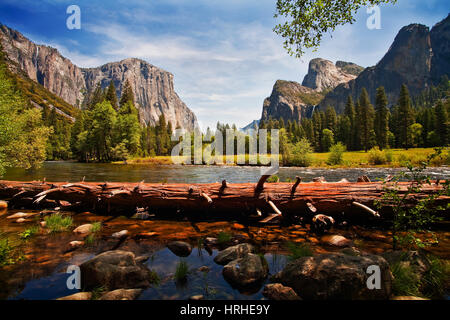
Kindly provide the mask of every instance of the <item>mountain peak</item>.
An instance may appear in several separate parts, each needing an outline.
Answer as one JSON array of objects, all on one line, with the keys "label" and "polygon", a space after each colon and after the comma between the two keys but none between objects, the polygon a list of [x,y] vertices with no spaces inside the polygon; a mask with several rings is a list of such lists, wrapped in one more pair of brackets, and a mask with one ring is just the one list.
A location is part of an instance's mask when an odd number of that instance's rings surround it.
[{"label": "mountain peak", "polygon": [[[308,73],[305,77],[302,83],[303,86],[310,88],[319,92],[327,90],[333,89],[340,84],[348,82],[356,78],[356,75],[347,72],[344,67],[348,67],[350,63],[346,63],[342,62],[338,65],[328,60],[320,58],[317,58],[310,61]],[[344,66],[342,68],[338,66]]]}]

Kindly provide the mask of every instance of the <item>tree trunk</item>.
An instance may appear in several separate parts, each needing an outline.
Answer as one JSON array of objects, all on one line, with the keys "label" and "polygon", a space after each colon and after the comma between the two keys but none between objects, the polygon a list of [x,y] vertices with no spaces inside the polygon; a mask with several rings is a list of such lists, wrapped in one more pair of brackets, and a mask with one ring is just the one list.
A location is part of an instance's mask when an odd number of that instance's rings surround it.
[{"label": "tree trunk", "polygon": [[[0,199],[10,200],[10,205],[20,208],[40,209],[52,203],[56,205],[67,202],[78,210],[88,210],[99,213],[121,215],[130,215],[136,212],[136,208],[149,208],[150,213],[164,214],[179,212],[193,214],[206,214],[212,218],[218,216],[233,217],[237,215],[254,216],[258,210],[267,215],[277,212],[274,207],[278,209],[283,217],[306,216],[319,213],[337,217],[343,217],[347,220],[354,218],[376,216],[374,202],[384,194],[384,185],[380,183],[300,183],[299,179],[294,183],[264,183],[264,176],[259,183],[230,184],[226,182],[210,184],[155,184],[133,183],[89,183],[85,182],[75,183],[25,182],[0,181]],[[421,193],[407,197],[407,204],[414,205],[419,200],[437,192],[442,189],[442,185],[425,185]],[[441,196],[434,204],[446,206],[450,197]],[[379,213],[383,219],[392,213],[391,208],[385,207]],[[399,193],[404,194],[409,183],[401,183]]]}]

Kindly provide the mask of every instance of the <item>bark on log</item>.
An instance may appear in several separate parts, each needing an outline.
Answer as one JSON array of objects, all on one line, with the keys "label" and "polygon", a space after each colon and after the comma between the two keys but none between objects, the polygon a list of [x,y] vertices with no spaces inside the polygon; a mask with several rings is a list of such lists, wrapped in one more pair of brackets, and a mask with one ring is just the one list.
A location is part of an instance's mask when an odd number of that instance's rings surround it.
[{"label": "bark on log", "polygon": [[[259,183],[262,190],[252,183],[242,184],[217,183],[211,184],[154,184],[134,183],[64,183],[0,181],[0,199],[9,200],[13,206],[34,209],[42,208],[46,204],[65,200],[80,209],[109,214],[133,214],[137,208],[149,208],[153,213],[162,214],[169,212],[206,213],[212,217],[219,216],[231,216],[237,213],[252,216],[260,209],[266,216],[273,214],[275,210],[270,202],[283,213],[283,218],[291,216],[310,216],[312,207],[316,209],[316,213],[342,217],[342,212],[349,216],[368,213],[360,206],[355,206],[354,202],[375,210],[374,201],[379,200],[384,192],[384,184],[376,182],[368,183],[298,183],[293,194],[293,183]],[[442,189],[442,185],[425,185],[421,193],[407,198],[408,204],[413,205],[419,200]],[[450,197],[443,196],[436,200],[436,205],[445,205],[449,203]],[[406,192],[409,183],[400,183],[400,193]],[[378,211],[381,215],[390,208]]]}]

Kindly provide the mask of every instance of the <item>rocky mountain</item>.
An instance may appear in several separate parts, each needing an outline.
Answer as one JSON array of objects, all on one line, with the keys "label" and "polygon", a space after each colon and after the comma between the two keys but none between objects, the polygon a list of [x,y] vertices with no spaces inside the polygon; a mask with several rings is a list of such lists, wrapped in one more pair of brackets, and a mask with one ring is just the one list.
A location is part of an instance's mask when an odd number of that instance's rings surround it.
[{"label": "rocky mountain", "polygon": [[253,130],[259,128],[259,126],[260,120],[256,120],[252,121],[252,122],[239,130],[242,132],[247,132],[249,130]]},{"label": "rocky mountain", "polygon": [[310,88],[303,86],[296,82],[290,81],[278,80],[274,85],[272,93],[270,97],[265,99],[263,106],[261,121],[266,121],[271,118],[275,119],[279,119],[283,118],[285,122],[291,120],[299,121],[305,117],[310,117],[314,106],[318,104],[324,96]]},{"label": "rocky mountain", "polygon": [[340,84],[349,82],[357,77],[357,73],[360,67],[353,63],[339,62],[335,65],[330,61],[320,58],[310,60],[308,74],[304,78],[302,85],[320,92],[331,89],[333,89]]},{"label": "rocky mountain", "polygon": [[97,68],[81,68],[75,65],[71,61],[60,54],[57,49],[42,45],[37,45],[26,38],[19,32],[0,24],[0,43],[10,62],[10,68],[16,73],[21,72],[70,104],[79,108],[88,93],[93,91],[99,82],[104,89],[112,79],[117,89],[117,94],[120,96],[124,82],[128,79],[132,87],[142,120],[153,125],[158,121],[160,115],[164,114],[167,121],[171,122],[174,128],[177,124],[187,130],[193,130],[197,123],[196,116],[181,100],[174,90],[173,75],[142,60],[136,59],[126,59],[119,62],[105,64]]},{"label": "rocky mountain", "polygon": [[365,69],[357,78],[346,83],[341,84],[328,94],[320,104],[321,109],[329,105],[335,107],[338,113],[343,112],[348,94],[356,99],[363,88],[366,88],[374,103],[376,90],[380,85],[385,87],[390,106],[396,103],[402,84],[406,84],[412,96],[418,95],[427,87],[440,81],[441,76],[450,74],[450,14],[446,19],[434,26],[431,31],[426,25],[412,24],[401,29],[387,53],[376,66]]}]

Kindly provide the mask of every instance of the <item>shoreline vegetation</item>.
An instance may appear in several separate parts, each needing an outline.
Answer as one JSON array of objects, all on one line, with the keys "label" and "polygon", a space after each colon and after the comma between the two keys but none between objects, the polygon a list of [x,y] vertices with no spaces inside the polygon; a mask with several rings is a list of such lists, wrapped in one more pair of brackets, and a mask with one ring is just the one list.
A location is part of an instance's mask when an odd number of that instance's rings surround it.
[{"label": "shoreline vegetation", "polygon": [[[432,148],[413,148],[408,150],[402,149],[392,149],[381,151],[375,149],[368,152],[360,151],[342,152],[342,160],[340,164],[329,164],[328,161],[333,152],[323,153],[311,153],[311,164],[307,166],[292,165],[284,163],[280,154],[280,166],[287,167],[329,168],[331,169],[346,168],[403,168],[410,164],[417,166],[428,160],[426,159],[436,151]],[[157,156],[153,157],[139,157],[131,158],[125,161],[120,161],[112,162],[112,164],[141,165],[159,166],[162,165],[174,165],[171,156]],[[214,163],[210,165],[215,166],[264,166],[260,163],[253,165],[249,163],[249,154],[245,154],[245,164],[237,164],[237,155],[231,156],[223,156],[223,164],[218,164]],[[430,167],[440,167],[450,165],[450,152],[447,148],[443,154],[435,157],[429,164]],[[178,156],[176,162],[186,162],[188,157]],[[193,160],[191,163],[182,165],[208,165],[204,162],[201,164],[195,164]],[[266,157],[270,158],[270,154]]]}]

